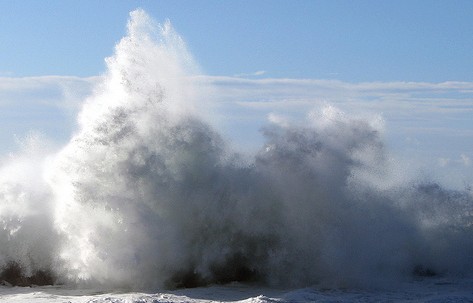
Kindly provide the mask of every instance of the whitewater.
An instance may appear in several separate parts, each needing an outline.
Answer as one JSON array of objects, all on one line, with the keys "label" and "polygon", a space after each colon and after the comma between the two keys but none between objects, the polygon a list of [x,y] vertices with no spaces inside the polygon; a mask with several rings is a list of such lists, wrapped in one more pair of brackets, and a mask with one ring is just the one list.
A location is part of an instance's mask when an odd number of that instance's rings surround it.
[{"label": "whitewater", "polygon": [[473,195],[470,188],[455,191],[430,180],[413,180],[398,173],[383,140],[383,126],[375,119],[365,119],[345,113],[332,106],[313,109],[303,122],[272,116],[262,130],[265,142],[256,153],[243,153],[231,143],[222,130],[217,107],[207,100],[208,90],[199,87],[199,70],[184,42],[168,22],[159,25],[142,10],[130,13],[127,34],[116,46],[114,55],[106,59],[107,71],[85,102],[78,117],[78,127],[67,144],[58,150],[48,147],[41,136],[30,136],[21,151],[0,161],[0,283],[0,301],[11,302],[243,302],[412,301],[433,302],[473,300]]}]

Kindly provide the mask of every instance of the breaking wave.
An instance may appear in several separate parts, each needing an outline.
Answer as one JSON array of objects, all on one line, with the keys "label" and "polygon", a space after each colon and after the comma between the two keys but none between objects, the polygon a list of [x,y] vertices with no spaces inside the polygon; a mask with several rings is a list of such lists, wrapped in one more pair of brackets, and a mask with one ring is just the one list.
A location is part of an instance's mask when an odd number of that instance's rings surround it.
[{"label": "breaking wave", "polygon": [[236,281],[288,286],[305,286],[315,284],[337,287],[365,287],[400,281],[416,275],[471,275],[473,271],[473,199],[471,191],[448,190],[433,182],[388,182],[391,165],[383,143],[382,132],[377,123],[349,116],[332,107],[315,110],[301,123],[288,123],[274,117],[263,130],[265,145],[250,159],[233,151],[216,126],[205,121],[208,113],[199,106],[204,97],[195,81],[196,67],[182,40],[167,21],[164,25],[155,24],[142,9],[131,13],[127,35],[117,44],[114,56],[107,59],[108,70],[101,83],[85,102],[79,117],[79,128],[66,146],[56,153],[41,145],[42,137],[30,136],[21,152],[3,160],[0,169],[0,280],[17,285],[61,283],[113,287],[147,288],[158,287],[187,287]]}]

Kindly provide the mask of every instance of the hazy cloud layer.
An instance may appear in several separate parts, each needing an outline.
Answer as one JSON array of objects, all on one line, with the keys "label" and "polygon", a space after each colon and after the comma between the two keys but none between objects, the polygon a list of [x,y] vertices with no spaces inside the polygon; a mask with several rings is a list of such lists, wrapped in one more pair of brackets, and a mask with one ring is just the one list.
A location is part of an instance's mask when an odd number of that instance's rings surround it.
[{"label": "hazy cloud layer", "polygon": [[[455,166],[468,167],[473,156],[473,127],[471,119],[473,111],[473,82],[447,82],[439,83],[417,82],[379,82],[351,83],[333,80],[295,79],[250,79],[239,77],[205,76],[194,77],[189,81],[197,81],[207,104],[209,100],[213,108],[212,120],[226,130],[226,135],[243,149],[253,149],[258,147],[262,139],[260,129],[266,122],[270,116],[304,122],[304,118],[308,112],[328,104],[335,106],[347,113],[384,121],[388,144],[404,153],[425,157],[435,158],[440,168]],[[2,153],[13,149],[14,136],[22,137],[31,130],[37,130],[56,140],[62,141],[69,137],[74,127],[78,107],[92,91],[95,83],[99,82],[100,77],[85,78],[58,76],[21,78],[0,78],[0,139],[2,143]]]},{"label": "hazy cloud layer", "polygon": [[0,77],[0,154],[16,149],[16,141],[23,138],[32,131],[44,133],[48,137],[56,141],[66,141],[74,127],[78,110],[84,99],[92,90],[99,77],[84,78],[59,76],[44,76],[40,77],[14,78]]},{"label": "hazy cloud layer", "polygon": [[[212,77],[207,76],[198,78],[203,84],[213,88],[212,97],[217,105],[224,110],[227,121],[253,121],[256,125],[270,113],[288,116],[299,120],[309,111],[327,104],[333,105],[348,113],[376,118],[380,114],[386,123],[387,134],[395,146],[404,145],[418,149],[420,144],[427,144],[426,148],[431,153],[451,152],[452,147],[459,157],[461,153],[469,153],[473,147],[466,142],[473,142],[473,131],[471,120],[473,109],[473,82],[451,82],[435,83],[413,82],[388,82],[350,83],[332,80],[290,79],[246,79],[230,77]],[[451,144],[445,144],[444,137]],[[437,142],[441,145],[433,146]],[[434,140],[435,135],[440,137]]]}]

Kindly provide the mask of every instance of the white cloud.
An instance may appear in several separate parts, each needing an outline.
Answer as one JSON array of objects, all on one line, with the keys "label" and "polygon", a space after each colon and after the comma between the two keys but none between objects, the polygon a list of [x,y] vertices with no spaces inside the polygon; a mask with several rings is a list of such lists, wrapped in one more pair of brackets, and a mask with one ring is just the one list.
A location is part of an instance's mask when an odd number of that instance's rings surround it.
[{"label": "white cloud", "polygon": [[334,80],[295,79],[246,79],[234,77],[223,77],[201,76],[197,79],[204,85],[213,87],[213,97],[216,103],[232,103],[242,108],[271,111],[275,110],[294,111],[303,111],[329,103],[351,113],[382,113],[392,123],[407,121],[417,121],[416,125],[408,124],[404,126],[429,128],[434,131],[443,127],[451,128],[451,122],[460,121],[471,126],[470,117],[473,112],[473,82],[450,82],[436,83],[414,82],[385,82],[351,83]]},{"label": "white cloud", "polygon": [[65,101],[71,101],[68,99],[81,99],[91,92],[93,85],[98,81],[99,77],[91,77],[85,78],[65,76],[43,76],[39,77],[26,77],[22,78],[0,77],[0,107],[12,105],[37,103],[46,105],[63,106]]},{"label": "white cloud", "polygon": [[[214,104],[224,109],[227,107],[244,111],[253,110],[266,112],[265,117],[269,112],[300,113],[305,114],[308,110],[328,104],[334,105],[349,113],[361,113],[365,112],[380,113],[390,122],[409,121],[426,121],[425,125],[421,123],[413,125],[408,123],[410,130],[414,128],[435,132],[449,130],[450,124],[441,122],[454,122],[460,120],[470,125],[470,115],[473,111],[473,82],[450,82],[436,83],[414,82],[380,82],[350,83],[336,80],[296,79],[249,79],[234,77],[199,76],[195,78],[204,89],[209,88],[209,96]],[[59,107],[76,107],[91,90],[98,77],[82,78],[77,77],[45,76],[43,77],[14,78],[0,77],[0,108],[7,106],[12,107],[29,104]],[[263,75],[265,71],[257,71],[251,75]],[[464,131],[472,130],[472,127],[465,127]]]},{"label": "white cloud", "polygon": [[[409,148],[417,152],[424,152],[434,155],[436,159],[457,159],[459,154],[466,150],[473,150],[473,122],[471,118],[473,111],[473,82],[448,82],[438,83],[416,82],[378,82],[350,83],[337,80],[251,78],[205,76],[193,77],[205,93],[205,96],[216,109],[216,118],[230,134],[243,140],[261,140],[259,129],[268,121],[268,117],[278,117],[277,121],[300,120],[305,119],[306,114],[313,110],[330,104],[351,115],[374,119],[382,115],[385,125],[389,144],[397,148]],[[64,134],[71,132],[75,119],[74,115],[85,96],[90,93],[99,77],[84,78],[74,77],[46,76],[22,78],[0,77],[0,142],[11,141],[12,134],[20,135],[31,129],[38,129],[54,137],[58,131]],[[466,154],[462,163],[471,165],[470,159]],[[264,75],[265,71],[257,71],[251,75]],[[408,138],[412,142],[418,142],[414,145],[406,143]]]},{"label": "white cloud", "polygon": [[26,137],[31,131],[39,132],[56,141],[66,140],[72,131],[76,121],[75,117],[82,101],[91,91],[98,78],[94,77],[87,78],[54,76],[45,76],[41,77],[26,77],[22,78],[0,77],[0,154],[16,149],[16,138]]},{"label": "white cloud", "polygon": [[473,82],[445,82],[439,83],[417,82],[378,82],[350,83],[337,80],[295,79],[276,79],[264,78],[254,79],[231,77],[200,76],[196,78],[203,87],[212,87],[212,94],[208,96],[219,107],[219,111],[223,112],[229,133],[233,134],[237,130],[245,129],[246,135],[239,137],[239,141],[250,140],[264,140],[258,130],[266,123],[268,117],[278,117],[277,121],[304,121],[306,114],[315,109],[324,107],[328,104],[337,107],[348,114],[367,119],[384,121],[385,130],[382,134],[385,138],[390,151],[399,153],[415,162],[430,165],[437,163],[446,169],[466,167],[455,160],[464,150],[473,150]]},{"label": "white cloud", "polygon": [[261,76],[267,73],[265,72],[267,71],[261,70],[251,73],[245,73],[235,74],[234,77],[250,77]]}]

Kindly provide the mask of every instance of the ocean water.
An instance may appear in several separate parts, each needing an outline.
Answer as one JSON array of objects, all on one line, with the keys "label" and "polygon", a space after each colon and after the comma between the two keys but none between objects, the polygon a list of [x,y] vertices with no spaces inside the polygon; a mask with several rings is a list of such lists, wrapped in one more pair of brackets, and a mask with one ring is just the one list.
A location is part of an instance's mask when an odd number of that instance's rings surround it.
[{"label": "ocean water", "polygon": [[[469,287],[473,271],[473,197],[471,189],[453,190],[427,179],[415,180],[402,176],[389,159],[379,123],[345,113],[332,106],[313,109],[304,121],[292,122],[273,117],[262,130],[265,142],[255,154],[243,154],[233,148],[212,118],[219,113],[206,102],[206,91],[201,91],[196,80],[199,70],[184,42],[168,22],[159,25],[140,9],[130,14],[127,34],[116,46],[114,55],[106,59],[108,71],[85,102],[78,118],[78,127],[69,142],[59,150],[48,149],[40,136],[30,136],[21,151],[2,161],[0,169],[0,279],[4,285],[0,290],[0,300],[16,301],[171,302],[240,301],[249,302],[293,302],[373,300],[473,300]],[[203,287],[192,290],[158,292],[158,290]],[[42,288],[17,287],[44,284],[55,284]]]},{"label": "ocean water", "polygon": [[473,294],[471,287],[473,281],[465,279],[461,280],[438,278],[427,280],[416,280],[405,283],[395,288],[385,289],[327,289],[314,287],[297,289],[289,289],[257,287],[235,283],[224,286],[211,286],[199,288],[185,289],[171,291],[137,292],[118,290],[104,290],[82,289],[62,287],[4,288],[0,297],[0,302],[16,302],[20,303],[27,302],[47,303],[64,302],[86,302],[145,303],[149,302],[158,303],[208,303],[212,302],[259,303],[272,303],[277,302],[286,303],[332,302],[455,302],[473,302]]}]

